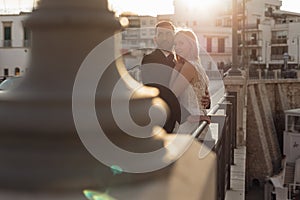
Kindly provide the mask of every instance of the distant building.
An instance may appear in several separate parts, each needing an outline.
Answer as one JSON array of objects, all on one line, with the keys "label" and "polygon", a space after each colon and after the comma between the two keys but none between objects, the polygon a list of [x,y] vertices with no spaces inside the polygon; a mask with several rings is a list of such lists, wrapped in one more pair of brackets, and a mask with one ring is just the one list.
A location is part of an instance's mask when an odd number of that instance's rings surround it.
[{"label": "distant building", "polygon": [[[122,52],[125,58],[125,64],[128,69],[140,64],[142,56],[155,48],[155,44],[153,40],[155,33],[155,24],[161,20],[171,20],[177,27],[190,28],[195,31],[198,37],[201,49],[200,56],[203,66],[208,70],[219,68],[227,70],[232,65],[232,11],[231,0],[225,0],[219,3],[217,7],[210,10],[209,15],[199,11],[197,6],[192,6],[185,2],[180,0],[174,0],[175,15],[141,16],[135,15],[131,13],[124,13],[118,17],[127,17],[129,22],[128,26],[123,29],[121,34]],[[239,52],[239,66],[245,68],[255,71],[258,69],[272,69],[299,68],[300,62],[300,13],[294,13],[280,10],[282,3],[280,0],[254,0],[248,1],[238,0],[238,16]],[[28,67],[29,41],[30,34],[23,23],[29,13],[21,13],[19,14],[12,14],[0,15],[0,76],[10,76],[24,73]],[[245,7],[242,5],[245,1]]]},{"label": "distant building", "polygon": [[121,15],[120,14],[119,18],[126,17],[128,20],[128,26],[122,30],[122,51],[124,59],[125,66],[129,69],[141,63],[142,56],[150,51],[155,48],[155,45],[153,39],[155,35],[155,25],[157,22],[157,18],[150,16],[140,16],[133,14],[125,13]]},{"label": "distant building", "polygon": [[[284,54],[288,55],[287,58],[287,68],[295,68],[299,66],[299,47],[300,13],[294,13],[280,10],[283,1],[278,0],[257,0],[245,1],[245,7],[243,7],[243,0],[238,0],[239,48],[240,62],[240,66],[249,66],[250,68],[255,70],[259,68],[278,69],[284,68]],[[219,16],[217,24],[223,26],[231,26],[231,9],[229,9],[223,13],[225,14]]]},{"label": "distant building", "polygon": [[279,174],[277,174],[272,177],[268,177],[267,180],[268,180],[265,186],[265,200],[277,200],[294,199],[296,200],[300,198],[300,108],[285,111],[285,119],[284,142],[284,146],[283,153],[285,157],[282,161],[282,169]]},{"label": "distant building", "polygon": [[30,13],[19,13],[21,14],[16,14],[0,15],[0,76],[13,76],[20,75],[24,74],[28,66],[30,48],[30,32],[24,25],[24,21],[29,14]]}]

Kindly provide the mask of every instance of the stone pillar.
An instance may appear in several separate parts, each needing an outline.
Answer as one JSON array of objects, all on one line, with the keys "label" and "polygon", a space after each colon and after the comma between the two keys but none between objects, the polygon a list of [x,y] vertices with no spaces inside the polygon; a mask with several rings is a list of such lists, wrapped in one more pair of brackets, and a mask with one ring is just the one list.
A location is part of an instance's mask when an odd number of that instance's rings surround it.
[{"label": "stone pillar", "polygon": [[236,134],[237,144],[238,146],[245,145],[245,132],[243,124],[244,118],[243,112],[245,105],[245,90],[246,84],[245,80],[247,80],[242,76],[228,76],[224,78],[224,83],[226,91],[227,92],[235,94],[237,98],[237,106],[236,111],[237,109]]},{"label": "stone pillar", "polygon": [[[73,117],[72,104],[72,98],[74,82],[81,65],[90,52],[99,44],[112,36],[121,28],[113,13],[108,10],[106,0],[42,0],[37,8],[29,17],[24,24],[32,31],[32,52],[29,71],[20,86],[10,91],[0,93],[0,125],[1,129],[0,144],[1,163],[0,168],[0,188],[52,190],[83,188],[93,185],[102,186],[106,185],[112,174],[109,168],[98,161],[89,153],[78,136]],[[163,141],[159,139],[134,140],[120,130],[113,119],[111,108],[111,99],[113,88],[118,81],[122,79],[113,59],[111,63],[101,63],[97,66],[99,70],[106,69],[102,77],[97,77],[97,73],[91,73],[85,77],[82,87],[91,80],[98,80],[99,86],[95,92],[95,96],[87,96],[92,88],[84,88],[78,93],[78,97],[81,101],[81,114],[88,113],[86,99],[91,98],[95,104],[95,108],[99,122],[103,126],[109,137],[121,146],[126,146],[135,152],[147,151],[163,146]],[[132,98],[130,104],[133,108],[133,116],[139,120],[140,124],[149,123],[148,109],[154,104],[152,100],[158,95],[158,90],[144,87],[144,93]],[[127,85],[125,80],[119,83],[123,89],[117,98],[120,100],[118,105],[126,105],[126,95],[131,94],[133,89]],[[114,55],[114,43],[112,39],[104,51],[98,52],[109,56]],[[93,132],[90,120],[85,119],[86,133]],[[120,64],[119,70],[126,68]]]}]

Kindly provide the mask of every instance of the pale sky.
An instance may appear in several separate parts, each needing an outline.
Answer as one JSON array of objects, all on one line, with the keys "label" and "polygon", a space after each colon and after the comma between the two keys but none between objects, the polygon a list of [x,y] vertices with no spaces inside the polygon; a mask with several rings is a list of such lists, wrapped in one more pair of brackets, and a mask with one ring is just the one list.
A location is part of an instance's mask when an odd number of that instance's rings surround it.
[{"label": "pale sky", "polygon": [[[159,14],[163,14],[167,13],[168,14],[173,13],[173,0],[109,0],[114,6],[115,10],[120,13],[123,11],[131,11],[136,13],[145,15],[147,14],[154,15],[158,13]],[[281,10],[283,10],[300,13],[300,7],[299,0],[282,0],[282,5]],[[189,3],[193,2],[196,4],[200,4],[203,6],[204,4],[211,3],[214,1],[224,1],[222,0],[182,0],[185,2],[189,2]]]},{"label": "pale sky", "polygon": [[[118,13],[126,11],[130,11],[139,14],[148,15],[165,14],[169,14],[173,13],[174,8],[173,7],[173,0],[109,0],[112,4],[112,8]],[[30,11],[36,0],[0,0],[0,13],[9,13],[13,12],[16,13],[20,10],[25,11]],[[300,9],[299,0],[282,0],[282,5],[281,9],[288,11],[296,12],[300,13]],[[192,2],[196,4],[201,3],[202,7],[205,2],[212,2],[213,0],[182,0],[188,2]],[[216,1],[223,1],[221,0],[214,0]]]},{"label": "pale sky", "polygon": [[299,0],[282,0],[282,4],[281,9],[282,10],[290,11],[300,13],[300,9]]}]

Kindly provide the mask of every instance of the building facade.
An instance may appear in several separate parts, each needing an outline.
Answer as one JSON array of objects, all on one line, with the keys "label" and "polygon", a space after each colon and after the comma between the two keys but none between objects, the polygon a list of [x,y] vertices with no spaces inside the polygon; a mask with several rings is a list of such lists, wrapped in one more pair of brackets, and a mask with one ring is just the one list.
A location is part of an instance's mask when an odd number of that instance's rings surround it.
[{"label": "building facade", "polygon": [[[299,58],[299,41],[300,19],[300,14],[281,10],[280,9],[282,2],[278,0],[264,0],[266,1],[256,0],[246,1],[240,0],[238,3],[238,13],[239,53],[240,61],[239,65],[253,70],[262,69],[268,69],[272,70],[275,69],[298,68],[300,59]],[[231,26],[231,8],[224,12],[224,14],[219,16],[217,24],[223,26]]]},{"label": "building facade", "polygon": [[12,76],[21,75],[25,73],[28,67],[28,63],[30,50],[30,32],[24,25],[24,21],[29,14],[30,13],[21,13],[19,14],[0,15],[0,72],[0,76]]}]

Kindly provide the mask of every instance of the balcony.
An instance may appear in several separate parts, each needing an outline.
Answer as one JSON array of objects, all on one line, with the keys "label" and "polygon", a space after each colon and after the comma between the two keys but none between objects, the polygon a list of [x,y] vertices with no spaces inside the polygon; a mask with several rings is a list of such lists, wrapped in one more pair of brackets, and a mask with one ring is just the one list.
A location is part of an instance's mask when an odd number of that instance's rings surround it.
[{"label": "balcony", "polygon": [[251,62],[252,61],[256,61],[261,62],[262,61],[262,57],[257,55],[250,55],[249,57]]},{"label": "balcony", "polygon": [[12,45],[12,40],[3,40],[2,43],[2,47],[11,47]]},{"label": "balcony", "polygon": [[[283,55],[271,55],[271,60],[278,60],[276,61],[280,60],[278,61],[283,61],[284,57],[283,59]],[[294,61],[295,60],[293,56],[289,56],[288,61]]]},{"label": "balcony", "polygon": [[30,47],[31,45],[30,46],[31,41],[29,40],[23,40],[23,47]]},{"label": "balcony", "polygon": [[207,52],[205,51],[201,51],[200,49],[200,56],[206,56],[208,52],[209,55],[230,55],[232,52],[232,48],[228,47],[225,47],[223,52],[218,51],[217,49],[213,48],[212,51]]},{"label": "balcony", "polygon": [[271,41],[272,45],[283,44],[287,45],[287,39],[285,38],[281,38],[283,39],[271,39]]},{"label": "balcony", "polygon": [[[245,29],[258,29],[258,24],[246,24],[245,27]],[[241,26],[241,28],[242,28],[242,27]]]},{"label": "balcony", "polygon": [[288,26],[289,26],[287,22],[285,21],[281,21],[281,23],[277,23],[275,24],[273,29],[271,30],[273,31],[288,30]]},{"label": "balcony", "polygon": [[262,46],[262,41],[260,40],[249,40],[245,41],[246,43],[246,47],[258,47]]}]

